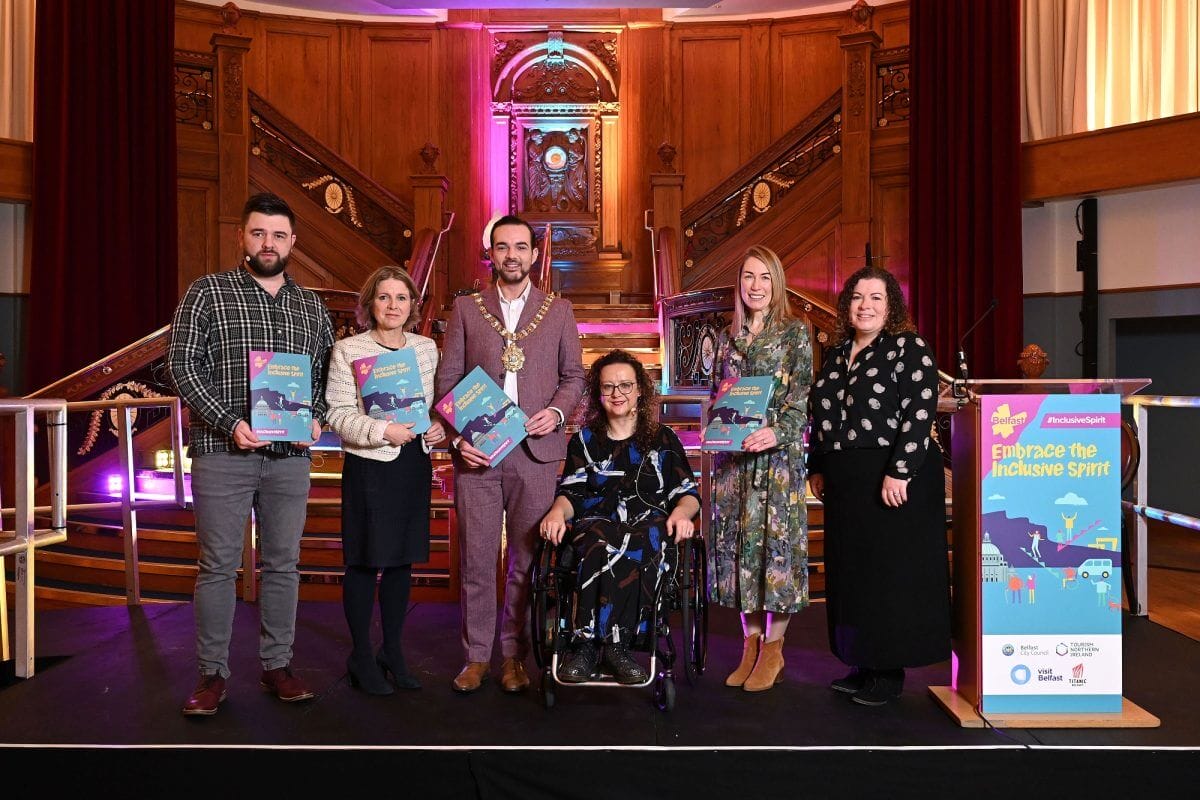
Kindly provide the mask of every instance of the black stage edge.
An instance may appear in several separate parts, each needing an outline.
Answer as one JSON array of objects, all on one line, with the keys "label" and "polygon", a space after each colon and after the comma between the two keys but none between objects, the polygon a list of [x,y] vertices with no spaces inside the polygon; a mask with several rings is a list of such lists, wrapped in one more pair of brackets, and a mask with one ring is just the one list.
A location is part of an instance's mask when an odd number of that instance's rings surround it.
[{"label": "black stage edge", "polygon": [[846,670],[826,648],[824,607],[818,603],[793,618],[787,640],[785,682],[757,696],[722,685],[739,657],[741,640],[736,614],[719,608],[712,613],[708,672],[691,687],[680,673],[675,711],[658,712],[650,690],[560,687],[555,708],[543,709],[537,692],[506,696],[491,682],[473,696],[455,695],[447,685],[461,664],[458,608],[442,604],[415,604],[405,635],[410,666],[426,688],[377,699],[350,688],[343,668],[349,644],[339,603],[301,603],[294,668],[319,694],[311,703],[283,705],[258,688],[256,607],[238,603],[228,699],[214,718],[184,719],[177,710],[195,682],[191,606],[175,604],[40,611],[37,620],[37,674],[28,681],[0,675],[0,755],[6,764],[37,763],[45,788],[75,786],[95,795],[145,797],[288,792],[302,797],[368,789],[406,797],[632,798],[649,797],[863,797],[964,794],[1012,798],[1037,792],[1171,794],[1178,781],[1200,779],[1200,695],[1192,691],[1200,666],[1200,643],[1141,618],[1125,616],[1125,696],[1163,721],[1152,729],[963,729],[941,710],[924,688],[949,683],[949,663],[912,671],[901,700],[880,708],[859,707],[826,686]]}]

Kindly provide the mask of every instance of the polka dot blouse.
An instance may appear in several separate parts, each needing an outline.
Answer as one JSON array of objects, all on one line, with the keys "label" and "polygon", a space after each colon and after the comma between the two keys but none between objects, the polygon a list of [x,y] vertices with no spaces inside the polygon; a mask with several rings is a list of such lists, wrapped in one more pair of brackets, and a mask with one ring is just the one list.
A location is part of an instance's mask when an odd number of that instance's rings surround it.
[{"label": "polka dot blouse", "polygon": [[911,332],[892,334],[884,332],[859,352],[853,364],[849,364],[850,340],[828,351],[823,366],[810,392],[810,442],[809,473],[820,473],[822,455],[833,451],[863,448],[887,448],[892,452],[886,475],[903,480],[912,478],[923,463],[930,446],[937,400],[938,380],[937,368],[930,348],[922,338]]}]

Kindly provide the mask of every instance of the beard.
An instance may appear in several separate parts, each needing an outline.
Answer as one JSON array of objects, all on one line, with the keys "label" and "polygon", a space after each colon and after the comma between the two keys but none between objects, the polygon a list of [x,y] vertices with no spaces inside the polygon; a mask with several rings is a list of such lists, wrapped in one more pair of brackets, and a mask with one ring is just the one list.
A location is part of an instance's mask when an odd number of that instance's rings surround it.
[{"label": "beard", "polygon": [[246,255],[246,262],[249,269],[257,276],[263,278],[271,278],[276,276],[283,272],[286,268],[289,260],[289,256],[282,256],[276,253],[276,259],[274,263],[269,265],[263,263],[257,255]]},{"label": "beard", "polygon": [[499,280],[507,284],[514,285],[519,284],[524,281],[531,271],[532,264],[528,264],[523,267],[515,277],[508,274],[504,271],[503,266],[497,267],[496,272]]}]

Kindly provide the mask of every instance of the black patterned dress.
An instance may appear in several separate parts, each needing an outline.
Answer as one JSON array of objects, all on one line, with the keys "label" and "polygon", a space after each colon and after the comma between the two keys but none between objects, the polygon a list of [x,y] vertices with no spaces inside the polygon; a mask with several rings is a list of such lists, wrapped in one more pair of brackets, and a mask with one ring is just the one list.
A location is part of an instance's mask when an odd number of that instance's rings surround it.
[{"label": "black patterned dress", "polygon": [[[892,669],[936,663],[950,656],[950,608],[942,457],[931,433],[937,401],[938,375],[932,353],[923,338],[911,332],[883,333],[859,351],[851,364],[849,340],[829,351],[809,397],[811,422],[809,474],[824,476],[826,597],[829,640],[832,652],[848,665],[873,669]],[[907,502],[896,508],[885,506],[880,495],[884,476],[908,481]]]},{"label": "black patterned dress", "polygon": [[585,427],[571,438],[557,494],[572,503],[574,524],[570,540],[577,554],[577,598],[572,630],[577,638],[594,639],[612,643],[627,643],[646,630],[657,585],[668,566],[663,557],[667,539],[666,518],[685,495],[699,498],[695,477],[679,439],[669,427],[659,425],[652,448],[643,453],[632,439],[614,441]]}]

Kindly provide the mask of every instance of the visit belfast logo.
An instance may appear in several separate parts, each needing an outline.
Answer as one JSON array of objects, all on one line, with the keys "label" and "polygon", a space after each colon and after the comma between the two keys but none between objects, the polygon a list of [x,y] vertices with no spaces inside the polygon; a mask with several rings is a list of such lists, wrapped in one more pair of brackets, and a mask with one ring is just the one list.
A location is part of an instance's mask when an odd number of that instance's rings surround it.
[{"label": "visit belfast logo", "polygon": [[1028,413],[1024,411],[1014,414],[1006,402],[997,406],[990,418],[992,429],[992,434],[1006,439],[1012,436],[1015,429],[1024,425],[1028,418]]}]

